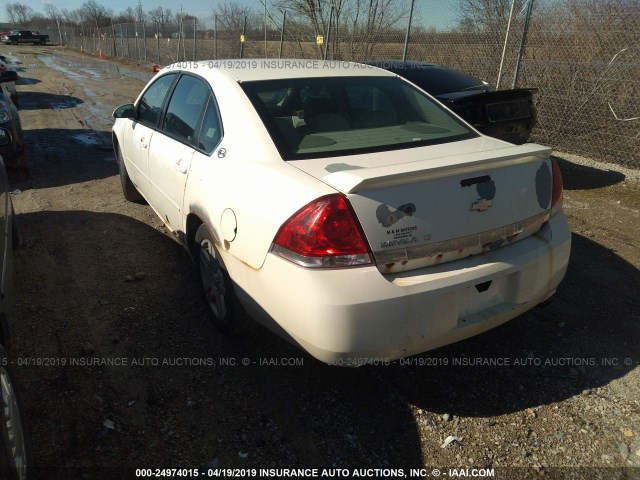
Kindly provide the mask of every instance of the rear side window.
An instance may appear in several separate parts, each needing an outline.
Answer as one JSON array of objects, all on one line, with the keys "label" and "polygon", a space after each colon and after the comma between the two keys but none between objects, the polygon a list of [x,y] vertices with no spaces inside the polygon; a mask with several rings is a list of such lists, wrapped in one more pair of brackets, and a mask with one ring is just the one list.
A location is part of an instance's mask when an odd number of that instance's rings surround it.
[{"label": "rear side window", "polygon": [[156,126],[163,105],[166,97],[177,74],[173,73],[161,77],[154,82],[145,92],[139,102],[138,107],[138,113],[137,117],[139,121],[152,127]]},{"label": "rear side window", "polygon": [[220,141],[222,137],[222,128],[216,102],[212,95],[210,95],[205,114],[203,120],[202,125],[198,139],[198,145],[199,149],[203,150],[210,154],[212,153],[214,149]]},{"label": "rear side window", "polygon": [[179,140],[189,144],[194,144],[194,140],[197,126],[208,99],[209,95],[209,90],[205,83],[197,78],[187,75],[185,75],[180,78],[169,102],[163,122],[162,129],[165,133]]}]

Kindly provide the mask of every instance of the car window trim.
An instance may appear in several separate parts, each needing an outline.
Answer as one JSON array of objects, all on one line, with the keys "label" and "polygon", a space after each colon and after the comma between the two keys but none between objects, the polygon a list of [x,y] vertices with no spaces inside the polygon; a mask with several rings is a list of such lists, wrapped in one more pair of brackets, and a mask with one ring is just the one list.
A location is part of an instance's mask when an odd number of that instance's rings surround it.
[{"label": "car window trim", "polygon": [[[207,152],[197,147],[202,124],[209,102],[212,97],[215,99],[211,86],[207,80],[200,76],[189,72],[180,71],[178,74],[177,79],[173,84],[161,111],[155,131],[184,145],[192,148],[196,151],[206,154],[210,156]],[[180,80],[184,76],[190,76],[204,83],[209,93],[207,101],[201,113],[194,129],[197,133],[190,143],[182,139],[165,131],[162,127],[170,101]],[[222,132],[222,125],[220,117],[221,130]],[[218,118],[220,116],[218,108]]]},{"label": "car window trim", "polygon": [[[172,95],[178,79],[180,75],[180,72],[172,71],[158,77],[155,81],[146,88],[135,105],[136,117],[134,121],[154,130],[157,130],[160,124],[160,119],[164,117],[164,113],[169,99]],[[152,86],[156,84],[160,79],[170,75],[175,75],[175,78],[169,88],[168,92],[163,101],[160,111],[156,120],[155,125],[151,125],[150,122],[144,121],[139,118],[139,112],[140,104],[144,96]]]},{"label": "car window trim", "polygon": [[198,151],[210,157],[220,144],[224,138],[224,129],[218,103],[212,90],[210,88],[210,94],[206,105],[200,120],[198,127],[198,132],[196,138],[196,145],[199,145],[200,141],[200,137],[202,133],[202,128],[204,121],[205,116],[210,104],[213,102],[216,111],[216,115],[220,129],[220,138],[214,147],[213,147],[211,152],[207,152],[206,149],[202,149],[198,147],[195,147],[197,151]]}]

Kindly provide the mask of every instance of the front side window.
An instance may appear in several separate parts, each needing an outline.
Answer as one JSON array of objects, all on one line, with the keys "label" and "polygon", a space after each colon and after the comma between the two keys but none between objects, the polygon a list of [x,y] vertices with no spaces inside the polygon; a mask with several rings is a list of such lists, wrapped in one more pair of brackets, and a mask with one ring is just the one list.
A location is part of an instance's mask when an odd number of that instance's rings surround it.
[{"label": "front side window", "polygon": [[245,82],[241,85],[257,110],[283,158],[289,160],[365,153],[417,147],[461,140],[478,136],[457,118],[419,90],[397,77],[368,76],[364,77],[326,77]]},{"label": "front side window", "polygon": [[205,83],[197,78],[187,75],[183,75],[180,79],[170,99],[164,119],[162,123],[162,130],[167,134],[177,139],[186,143],[193,144],[197,127],[202,113],[207,103],[209,95],[209,90]]},{"label": "front side window", "polygon": [[173,73],[162,76],[156,80],[146,91],[141,98],[138,104],[138,111],[137,118],[140,122],[145,123],[152,127],[156,126],[163,104],[177,74]]}]

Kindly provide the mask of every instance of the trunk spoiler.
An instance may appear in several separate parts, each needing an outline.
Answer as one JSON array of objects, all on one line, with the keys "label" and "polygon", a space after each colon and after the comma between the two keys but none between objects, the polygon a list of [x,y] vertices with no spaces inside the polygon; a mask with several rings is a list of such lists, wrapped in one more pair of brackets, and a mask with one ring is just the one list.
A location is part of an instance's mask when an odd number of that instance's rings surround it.
[{"label": "trunk spoiler", "polygon": [[551,148],[533,144],[527,144],[518,146],[511,146],[498,150],[492,150],[484,152],[476,152],[460,155],[442,157],[368,168],[361,168],[330,173],[320,179],[328,185],[345,194],[351,194],[367,190],[404,184],[429,179],[433,179],[457,173],[463,173],[475,171],[481,167],[486,168],[524,163],[537,159],[544,159],[549,157],[552,152]]}]

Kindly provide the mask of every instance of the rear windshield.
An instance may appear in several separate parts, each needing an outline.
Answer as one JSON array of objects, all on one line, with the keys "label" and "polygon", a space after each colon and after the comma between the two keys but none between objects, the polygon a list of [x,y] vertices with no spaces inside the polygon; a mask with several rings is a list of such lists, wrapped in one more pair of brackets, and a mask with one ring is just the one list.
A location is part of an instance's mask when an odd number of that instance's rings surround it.
[{"label": "rear windshield", "polygon": [[290,160],[366,153],[416,147],[457,141],[478,136],[474,132],[438,104],[404,81],[396,77],[329,77],[243,82],[242,86],[256,108],[284,160]]}]

